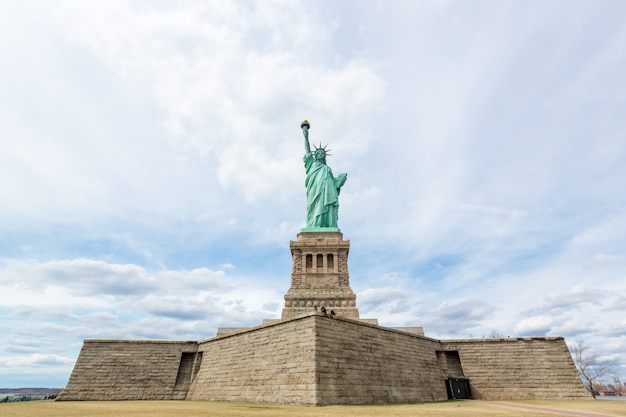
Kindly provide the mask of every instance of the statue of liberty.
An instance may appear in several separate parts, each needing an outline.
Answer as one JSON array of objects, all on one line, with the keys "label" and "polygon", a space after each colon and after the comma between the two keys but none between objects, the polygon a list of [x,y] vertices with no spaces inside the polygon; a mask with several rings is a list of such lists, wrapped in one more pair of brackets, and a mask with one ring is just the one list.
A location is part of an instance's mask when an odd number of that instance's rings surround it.
[{"label": "statue of liberty", "polygon": [[325,146],[316,147],[312,153],[308,138],[309,123],[306,119],[301,125],[304,136],[305,154],[303,159],[306,172],[305,184],[307,192],[307,209],[306,230],[312,230],[323,228],[332,228],[338,231],[337,221],[338,219],[338,198],[341,188],[344,184],[347,178],[347,174],[343,173],[336,177],[333,176],[331,168],[326,165],[326,158],[329,154]]}]

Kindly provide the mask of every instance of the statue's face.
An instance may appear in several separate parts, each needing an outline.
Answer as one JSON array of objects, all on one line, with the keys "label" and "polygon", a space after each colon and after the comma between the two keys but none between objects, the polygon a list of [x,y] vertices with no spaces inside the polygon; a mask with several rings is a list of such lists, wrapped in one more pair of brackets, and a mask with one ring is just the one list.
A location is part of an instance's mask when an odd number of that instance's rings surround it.
[{"label": "statue's face", "polygon": [[325,162],[326,160],[326,152],[322,149],[317,149],[314,155],[316,160],[321,162]]}]

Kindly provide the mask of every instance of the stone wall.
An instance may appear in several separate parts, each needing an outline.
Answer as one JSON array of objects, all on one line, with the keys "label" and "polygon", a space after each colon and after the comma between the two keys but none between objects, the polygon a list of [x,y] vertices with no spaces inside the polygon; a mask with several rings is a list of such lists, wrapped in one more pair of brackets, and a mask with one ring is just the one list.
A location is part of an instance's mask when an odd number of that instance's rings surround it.
[{"label": "stone wall", "polygon": [[115,340],[85,340],[75,366],[66,387],[59,396],[57,400],[158,400],[185,399],[194,367],[200,364],[194,363],[198,346],[197,342],[143,341]]},{"label": "stone wall", "polygon": [[304,318],[263,326],[238,333],[208,340],[200,343],[199,348],[203,355],[202,365],[189,390],[188,399],[296,404],[317,404],[316,391],[315,333],[311,316]]},{"label": "stone wall", "polygon": [[349,320],[320,316],[316,316],[317,350],[319,389],[319,405],[344,404],[390,403],[446,400],[445,376],[437,360],[437,350],[442,348],[438,341],[420,336]]},{"label": "stone wall", "polygon": [[321,405],[382,403],[447,400],[444,373],[438,362],[437,351],[442,347],[438,341],[409,333],[380,327],[348,319],[327,316],[319,313],[288,321],[252,329],[201,342],[199,348],[203,355],[202,365],[191,386],[187,399]]},{"label": "stone wall", "polygon": [[471,392],[474,399],[497,400],[532,399],[586,399],[591,397],[582,384],[563,337],[537,337],[533,338],[475,339],[441,341],[444,348],[451,351],[458,351],[464,375],[470,379]]},{"label": "stone wall", "polygon": [[344,318],[313,313],[309,316],[273,323],[198,342],[86,340],[66,388],[59,396],[58,400],[145,400],[186,399],[319,405],[435,401],[447,399],[446,377],[469,377],[473,398],[486,400],[591,398],[581,383],[563,338],[555,337],[509,339],[475,339],[442,341]]}]

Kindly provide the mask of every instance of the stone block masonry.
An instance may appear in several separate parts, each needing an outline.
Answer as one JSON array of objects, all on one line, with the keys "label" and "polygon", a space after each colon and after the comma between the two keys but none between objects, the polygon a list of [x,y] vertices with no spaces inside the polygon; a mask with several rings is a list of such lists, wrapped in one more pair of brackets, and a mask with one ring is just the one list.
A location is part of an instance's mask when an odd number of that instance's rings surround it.
[{"label": "stone block masonry", "polygon": [[132,400],[185,399],[316,405],[388,403],[447,400],[446,380],[460,377],[469,378],[472,398],[490,400],[535,399],[570,399],[591,398],[581,383],[563,338],[553,337],[502,339],[436,340],[411,332],[392,329],[337,316],[312,313],[306,316],[275,322],[197,342],[86,340],[66,388],[59,396],[58,400]]},{"label": "stone block masonry", "polygon": [[202,342],[198,348],[203,354],[202,367],[193,382],[187,398],[197,400],[242,401],[316,405],[384,403],[447,400],[444,374],[438,363],[436,351],[442,347],[438,341],[409,333],[383,328],[358,321],[325,315],[319,313]]},{"label": "stone block masonry", "polygon": [[357,321],[316,317],[317,350],[319,405],[389,403],[446,400],[445,375],[438,362],[436,351],[442,349],[439,341],[421,336],[367,324]]},{"label": "stone block masonry", "polygon": [[188,399],[200,400],[236,401],[293,404],[317,404],[316,391],[316,337],[313,317],[272,324],[225,336],[212,339],[199,343],[199,349],[203,354],[203,363],[189,390]]},{"label": "stone block masonry", "polygon": [[144,341],[116,340],[85,340],[66,388],[62,391],[57,400],[166,400],[185,399],[194,367],[200,363],[193,363],[197,358],[197,342]]},{"label": "stone block masonry", "polygon": [[591,399],[590,395],[583,386],[563,337],[536,337],[532,338],[473,339],[441,341],[447,351],[457,351],[460,359],[464,376],[469,377],[473,399],[498,400],[535,399]]}]

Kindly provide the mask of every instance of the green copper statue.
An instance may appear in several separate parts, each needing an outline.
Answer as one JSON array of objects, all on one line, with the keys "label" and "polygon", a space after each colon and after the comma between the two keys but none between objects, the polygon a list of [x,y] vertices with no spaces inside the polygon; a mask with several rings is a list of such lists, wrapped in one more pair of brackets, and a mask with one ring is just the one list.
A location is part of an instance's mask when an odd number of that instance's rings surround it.
[{"label": "green copper statue", "polygon": [[305,231],[313,231],[325,228],[331,228],[336,231],[339,230],[337,225],[338,215],[338,198],[341,188],[344,184],[347,178],[347,174],[343,173],[336,177],[333,176],[331,168],[326,165],[326,157],[328,154],[325,146],[315,147],[314,152],[311,152],[308,136],[308,131],[310,127],[309,121],[305,120],[301,124],[304,136],[305,154],[303,159],[306,172],[306,177],[305,184],[307,192],[307,218]]}]

